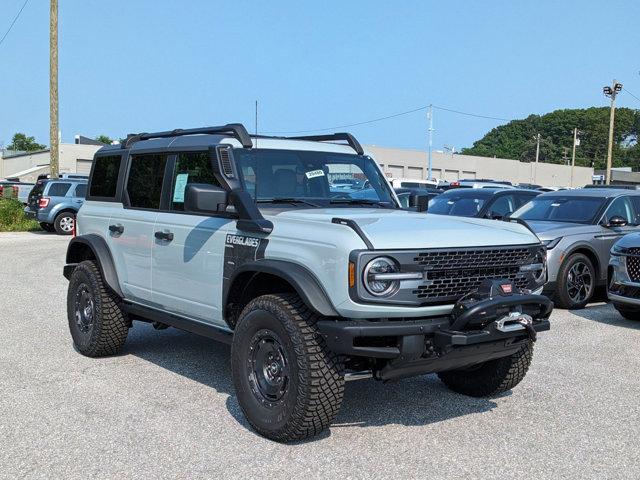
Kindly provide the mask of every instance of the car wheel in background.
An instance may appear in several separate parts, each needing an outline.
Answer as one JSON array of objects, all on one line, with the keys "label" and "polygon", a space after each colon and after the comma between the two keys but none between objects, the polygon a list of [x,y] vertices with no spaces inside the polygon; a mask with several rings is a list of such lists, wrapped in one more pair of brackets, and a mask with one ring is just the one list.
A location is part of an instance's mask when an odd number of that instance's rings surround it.
[{"label": "car wheel in background", "polygon": [[568,309],[577,309],[584,308],[593,296],[596,284],[596,271],[590,259],[583,254],[577,253],[569,256],[565,259],[561,266],[558,274],[557,291],[554,300],[557,307]]},{"label": "car wheel in background", "polygon": [[509,356],[488,361],[481,364],[465,368],[441,372],[437,374],[443,383],[451,390],[464,395],[476,397],[489,397],[510,390],[520,383],[525,376],[530,366],[533,354],[533,341],[527,341],[517,352]]},{"label": "car wheel in background", "polygon": [[625,305],[614,303],[615,308],[624,318],[629,320],[640,321],[640,310],[632,307],[631,308]]},{"label": "car wheel in background", "polygon": [[62,212],[55,218],[54,225],[56,233],[60,235],[72,235],[75,223],[75,214],[72,212]]},{"label": "car wheel in background", "polygon": [[48,223],[41,222],[40,225],[40,226],[44,231],[51,232],[55,232],[55,229],[53,225]]}]

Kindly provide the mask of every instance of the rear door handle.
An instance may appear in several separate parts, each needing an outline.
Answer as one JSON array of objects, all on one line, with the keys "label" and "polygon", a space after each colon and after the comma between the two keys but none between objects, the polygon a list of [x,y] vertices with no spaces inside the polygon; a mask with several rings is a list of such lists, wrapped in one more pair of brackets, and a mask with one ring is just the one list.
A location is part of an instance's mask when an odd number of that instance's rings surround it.
[{"label": "rear door handle", "polygon": [[109,231],[113,233],[122,234],[124,231],[124,226],[120,224],[116,224],[112,225],[109,225]]},{"label": "rear door handle", "polygon": [[156,231],[154,235],[156,239],[160,240],[164,240],[169,242],[173,240],[174,236],[173,232],[167,231]]}]

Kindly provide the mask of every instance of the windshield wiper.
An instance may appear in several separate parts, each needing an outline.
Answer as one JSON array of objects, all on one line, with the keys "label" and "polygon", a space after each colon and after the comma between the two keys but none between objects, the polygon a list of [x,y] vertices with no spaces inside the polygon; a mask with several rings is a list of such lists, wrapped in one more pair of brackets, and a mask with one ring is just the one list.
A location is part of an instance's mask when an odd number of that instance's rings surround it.
[{"label": "windshield wiper", "polygon": [[359,205],[368,205],[381,207],[390,203],[378,200],[365,199],[345,198],[335,198],[330,200],[330,204],[336,204]]},{"label": "windshield wiper", "polygon": [[283,203],[298,204],[302,204],[310,206],[317,208],[321,208],[321,205],[302,199],[298,198],[288,197],[276,197],[278,198],[264,199],[258,199],[256,203]]}]

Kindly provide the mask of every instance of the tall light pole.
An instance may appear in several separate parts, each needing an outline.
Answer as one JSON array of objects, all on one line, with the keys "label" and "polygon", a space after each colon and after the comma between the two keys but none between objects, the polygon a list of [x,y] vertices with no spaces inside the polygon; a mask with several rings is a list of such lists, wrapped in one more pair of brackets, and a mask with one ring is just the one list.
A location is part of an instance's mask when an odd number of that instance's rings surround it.
[{"label": "tall light pole", "polygon": [[59,140],[58,133],[59,129],[58,124],[58,0],[50,0],[50,172],[51,178],[57,178],[59,173]]},{"label": "tall light pole", "polygon": [[578,129],[574,127],[573,136],[572,159],[571,163],[571,167],[570,186],[573,187],[575,162],[576,148],[579,144],[580,142],[578,138]]},{"label": "tall light pole", "polygon": [[609,132],[608,147],[606,173],[606,184],[610,185],[612,162],[612,154],[614,134],[615,104],[616,95],[622,90],[623,85],[614,79],[611,87],[607,86],[603,87],[603,94],[611,99],[610,108],[610,117]]},{"label": "tall light pole", "polygon": [[432,154],[433,132],[433,107],[430,103],[427,115],[429,121],[428,136],[429,136],[428,141],[428,169],[427,180],[431,180],[432,174]]}]

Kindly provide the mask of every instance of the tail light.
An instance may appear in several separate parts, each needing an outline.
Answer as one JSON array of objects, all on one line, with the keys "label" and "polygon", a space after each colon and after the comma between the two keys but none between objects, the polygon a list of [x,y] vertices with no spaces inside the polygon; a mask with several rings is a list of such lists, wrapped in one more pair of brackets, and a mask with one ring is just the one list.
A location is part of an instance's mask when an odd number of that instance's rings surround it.
[{"label": "tail light", "polygon": [[77,233],[77,228],[78,222],[77,215],[74,219],[72,231],[72,238],[75,238]]},{"label": "tail light", "polygon": [[45,208],[49,205],[50,201],[50,198],[46,197],[43,197],[39,199],[38,206],[40,208]]},{"label": "tail light", "polygon": [[3,190],[4,188],[1,184],[0,186],[0,198],[3,194]]},{"label": "tail light", "polygon": [[450,182],[450,187],[458,187],[460,186],[460,182],[456,181],[452,182]]}]

